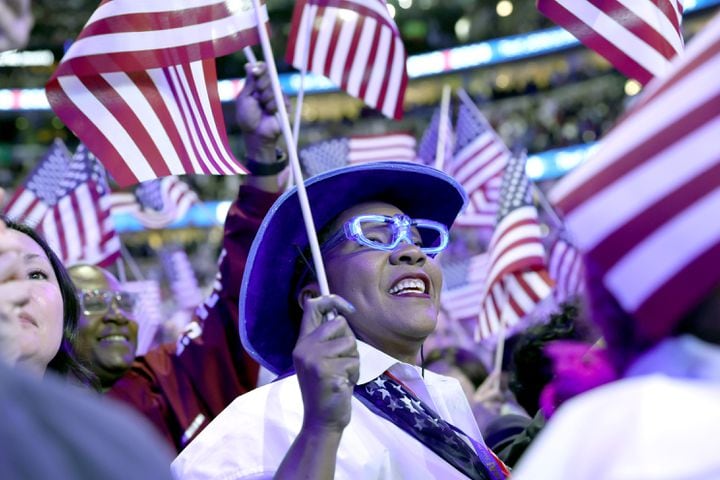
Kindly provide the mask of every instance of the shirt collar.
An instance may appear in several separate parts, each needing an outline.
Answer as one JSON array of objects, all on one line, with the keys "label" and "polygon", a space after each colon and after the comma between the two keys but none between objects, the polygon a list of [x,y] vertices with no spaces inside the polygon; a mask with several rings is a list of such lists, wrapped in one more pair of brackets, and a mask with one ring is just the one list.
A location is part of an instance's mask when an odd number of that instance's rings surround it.
[{"label": "shirt collar", "polygon": [[357,346],[360,363],[360,369],[358,383],[360,385],[367,383],[373,380],[383,373],[396,365],[401,366],[403,371],[413,370],[419,376],[417,372],[418,367],[402,362],[370,345],[357,339]]}]

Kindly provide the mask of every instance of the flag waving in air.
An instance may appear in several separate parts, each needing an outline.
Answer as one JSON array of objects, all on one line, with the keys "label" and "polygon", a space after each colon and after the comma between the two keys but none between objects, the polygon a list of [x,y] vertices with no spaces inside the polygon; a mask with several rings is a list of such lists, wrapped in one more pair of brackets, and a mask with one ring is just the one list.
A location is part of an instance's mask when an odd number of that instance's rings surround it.
[{"label": "flag waving in air", "polygon": [[60,183],[67,172],[71,157],[70,153],[61,139],[56,139],[33,171],[28,176],[23,185],[19,186],[5,208],[5,213],[7,217],[15,221],[27,224],[34,227],[40,223],[48,210],[52,206],[57,202],[57,195],[60,187]]},{"label": "flag waving in air", "polygon": [[676,59],[667,77],[651,82],[618,125],[606,135],[593,157],[565,177],[551,190],[549,198],[565,216],[565,223],[592,270],[588,272],[592,278],[599,277],[624,309],[636,318],[644,338],[653,341],[668,335],[678,319],[720,283],[720,161],[720,80],[720,16],[716,16],[696,35],[683,56]]},{"label": "flag waving in air", "polygon": [[456,221],[455,225],[494,228],[499,207],[500,189],[503,172],[512,154],[484,116],[467,95],[461,95],[455,134],[455,146],[452,163],[448,165],[447,169],[457,181],[461,183],[471,199],[466,210]]},{"label": "flag waving in air", "polygon": [[387,8],[386,0],[298,0],[295,5],[286,60],[296,68],[328,77],[335,85],[390,118],[401,119],[403,114],[403,102],[408,79],[406,65],[407,55],[398,29]]},{"label": "flag waving in air", "polygon": [[552,292],[553,283],[547,272],[545,258],[545,250],[541,241],[541,232],[538,220],[538,213],[530,198],[530,184],[525,174],[525,156],[512,157],[503,175],[497,224],[488,251],[490,259],[481,306],[478,337],[486,338],[494,334],[503,326],[512,326],[533,310],[535,306]]},{"label": "flag waving in air", "polygon": [[187,184],[174,175],[160,179],[150,180],[137,186],[134,193],[128,192],[111,193],[111,204],[113,213],[129,213],[138,219],[146,228],[155,229],[164,228],[183,217],[192,206],[198,202],[198,196]]},{"label": "flag waving in air", "polygon": [[664,75],[669,69],[672,58],[683,50],[683,40],[681,26],[683,8],[681,0],[537,0],[538,9],[546,16],[570,32],[584,44],[604,57],[625,75],[646,85],[653,77]]},{"label": "flag waving in air", "polygon": [[312,176],[329,170],[353,164],[384,160],[415,161],[416,157],[415,151],[416,141],[414,137],[408,133],[386,133],[386,134],[355,136],[344,138],[333,139],[316,143],[304,148],[299,154],[304,168],[308,175]]},{"label": "flag waving in air", "polygon": [[120,254],[120,240],[114,228],[110,214],[109,191],[103,167],[84,145],[80,145],[73,156],[68,169],[60,183],[55,204],[48,210],[38,228],[55,252],[65,264],[86,263],[106,266],[114,262]]},{"label": "flag waving in air", "polygon": [[[79,36],[67,51],[46,87],[50,105],[58,116],[102,162],[121,186],[170,175],[189,173],[204,174],[231,174],[246,172],[230,152],[218,95],[214,59],[257,42],[256,15],[249,0],[228,1],[210,0],[168,0],[161,2],[141,2],[130,0],[104,0],[90,18]],[[262,18],[268,19],[263,6]]]}]

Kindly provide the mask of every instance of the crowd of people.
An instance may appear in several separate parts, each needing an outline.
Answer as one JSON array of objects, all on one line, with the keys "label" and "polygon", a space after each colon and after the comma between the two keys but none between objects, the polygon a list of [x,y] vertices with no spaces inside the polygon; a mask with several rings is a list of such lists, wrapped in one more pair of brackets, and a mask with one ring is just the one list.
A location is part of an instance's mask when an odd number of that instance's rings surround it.
[{"label": "crowd of people", "polygon": [[390,160],[354,165],[325,172],[305,180],[325,269],[313,262],[296,187],[284,192],[281,176],[289,161],[277,148],[280,128],[268,70],[262,63],[247,65],[247,83],[237,99],[237,124],[243,135],[248,172],[226,217],[216,283],[177,341],[163,343],[138,356],[138,300],[110,270],[94,265],[64,265],[42,237],[30,227],[4,218],[0,221],[0,404],[8,413],[0,428],[0,474],[3,478],[294,479],[368,478],[389,479],[471,478],[484,480],[521,479],[720,479],[720,463],[710,440],[717,433],[720,368],[720,277],[712,261],[704,265],[704,282],[715,287],[698,290],[682,308],[675,308],[671,295],[662,299],[673,311],[659,325],[628,311],[606,287],[601,266],[585,257],[587,295],[563,304],[543,322],[504,340],[505,356],[492,365],[480,353],[453,345],[424,352],[438,326],[443,280],[438,256],[447,249],[453,224],[468,202],[468,194],[454,178],[427,165]]}]

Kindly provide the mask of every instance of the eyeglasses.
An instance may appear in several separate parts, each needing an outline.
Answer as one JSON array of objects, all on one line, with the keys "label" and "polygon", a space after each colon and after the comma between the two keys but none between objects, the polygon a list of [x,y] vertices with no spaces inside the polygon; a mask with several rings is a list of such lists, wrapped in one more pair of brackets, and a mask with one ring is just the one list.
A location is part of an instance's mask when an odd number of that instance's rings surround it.
[{"label": "eyeglasses", "polygon": [[435,221],[424,219],[413,219],[401,213],[393,216],[379,215],[359,215],[348,220],[339,231],[334,234],[321,246],[321,250],[326,251],[336,246],[347,239],[369,248],[386,251],[392,251],[403,241],[417,246],[427,255],[434,256],[446,248],[449,240],[448,228],[443,224]]},{"label": "eyeglasses", "polygon": [[84,291],[78,294],[81,307],[85,315],[91,315],[104,314],[108,312],[113,302],[119,310],[126,313],[133,313],[137,303],[137,297],[129,292],[119,291],[114,291],[95,289],[96,290]]}]

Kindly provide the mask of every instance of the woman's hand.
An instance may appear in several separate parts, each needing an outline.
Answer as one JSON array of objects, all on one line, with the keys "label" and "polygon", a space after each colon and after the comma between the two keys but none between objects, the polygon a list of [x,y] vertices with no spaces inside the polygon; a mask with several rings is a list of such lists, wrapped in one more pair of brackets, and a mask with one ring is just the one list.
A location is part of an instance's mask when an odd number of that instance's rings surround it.
[{"label": "woman's hand", "polygon": [[[349,424],[351,413],[351,400],[354,388],[359,376],[359,362],[356,339],[344,317],[355,310],[347,301],[336,295],[305,299],[304,312],[298,341],[293,352],[293,358],[302,394],[304,406],[304,419],[303,430],[341,432]],[[324,320],[329,314],[335,318]]]}]

